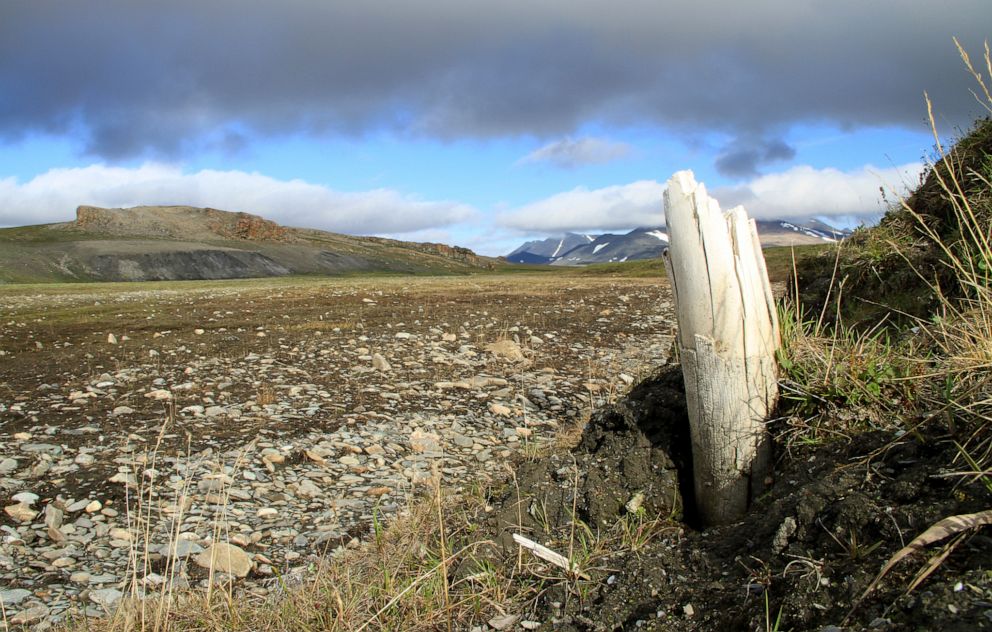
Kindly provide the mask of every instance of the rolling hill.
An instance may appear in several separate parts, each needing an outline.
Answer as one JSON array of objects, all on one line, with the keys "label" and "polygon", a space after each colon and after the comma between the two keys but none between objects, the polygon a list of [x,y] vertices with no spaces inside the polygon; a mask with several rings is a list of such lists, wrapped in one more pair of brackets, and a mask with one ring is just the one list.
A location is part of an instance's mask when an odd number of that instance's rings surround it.
[{"label": "rolling hill", "polygon": [[302,274],[340,274],[364,272],[455,274],[482,270],[493,266],[495,260],[477,255],[468,249],[440,244],[408,242],[375,237],[358,237],[317,230],[286,227],[252,214],[183,206],[144,206],[127,209],[108,209],[81,205],[73,222],[0,229],[0,282],[110,281],[184,280],[263,277]]}]

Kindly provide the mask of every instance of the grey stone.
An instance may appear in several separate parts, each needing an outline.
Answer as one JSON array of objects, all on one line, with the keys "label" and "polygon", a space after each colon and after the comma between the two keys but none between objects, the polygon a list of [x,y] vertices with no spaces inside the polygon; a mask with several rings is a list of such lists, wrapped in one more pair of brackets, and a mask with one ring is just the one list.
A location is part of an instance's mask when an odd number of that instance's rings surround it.
[{"label": "grey stone", "polygon": [[31,506],[40,498],[37,494],[30,492],[21,492],[10,497],[16,502]]},{"label": "grey stone", "polygon": [[20,446],[21,451],[29,453],[36,453],[47,454],[53,456],[59,456],[62,454],[63,450],[61,446],[44,443],[25,443]]},{"label": "grey stone", "polygon": [[71,513],[81,511],[86,508],[89,503],[89,499],[83,499],[75,502],[69,505],[65,510]]},{"label": "grey stone", "polygon": [[4,606],[14,606],[33,594],[29,591],[24,589],[10,589],[8,590],[0,590],[0,599]]},{"label": "grey stone", "polygon": [[122,592],[114,588],[105,588],[91,591],[88,598],[94,603],[102,607],[106,610],[110,610],[119,603],[123,596]]},{"label": "grey stone", "polygon": [[792,516],[788,516],[783,521],[774,536],[772,544],[772,550],[777,553],[781,553],[788,546],[789,540],[797,530],[797,522]]},{"label": "grey stone", "polygon": [[309,479],[303,479],[298,486],[298,493],[303,496],[310,497],[315,497],[321,495],[322,493],[321,489]]},{"label": "grey stone", "polygon": [[492,618],[487,622],[492,629],[499,631],[511,629],[520,619],[520,615],[505,615]]},{"label": "grey stone", "polygon": [[29,625],[37,623],[41,621],[50,614],[49,608],[43,605],[37,605],[21,611],[10,617],[10,623],[17,625]]},{"label": "grey stone", "polygon": [[45,522],[46,526],[56,529],[62,526],[64,516],[64,512],[53,504],[48,504],[45,508]]},{"label": "grey stone", "polygon": [[381,355],[378,353],[374,353],[371,358],[372,366],[375,370],[382,372],[388,372],[392,370],[390,363]]},{"label": "grey stone", "polygon": [[160,552],[168,557],[183,558],[193,555],[198,554],[203,551],[202,546],[190,540],[184,538],[180,538],[168,544],[162,545]]},{"label": "grey stone", "polygon": [[474,440],[466,436],[459,433],[455,433],[452,437],[452,440],[455,445],[462,448],[471,448],[474,444]]}]

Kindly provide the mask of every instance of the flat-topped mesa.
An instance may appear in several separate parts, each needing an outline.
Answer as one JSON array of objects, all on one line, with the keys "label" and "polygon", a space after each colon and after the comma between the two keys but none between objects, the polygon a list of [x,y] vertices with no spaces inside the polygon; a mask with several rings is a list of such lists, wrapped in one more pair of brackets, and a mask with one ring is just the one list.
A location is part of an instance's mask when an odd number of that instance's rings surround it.
[{"label": "flat-topped mesa", "polygon": [[122,208],[111,209],[82,205],[77,208],[75,227],[86,231],[118,236],[140,236],[188,240],[208,238],[265,242],[293,242],[291,231],[272,221],[243,212],[231,212],[210,208],[201,208],[185,206],[140,206],[126,209]]}]

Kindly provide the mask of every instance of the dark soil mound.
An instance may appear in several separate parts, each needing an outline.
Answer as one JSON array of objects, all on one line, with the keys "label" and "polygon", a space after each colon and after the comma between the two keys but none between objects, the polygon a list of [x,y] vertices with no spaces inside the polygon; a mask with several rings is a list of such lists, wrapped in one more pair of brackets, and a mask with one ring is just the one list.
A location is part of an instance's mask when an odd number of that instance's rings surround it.
[{"label": "dark soil mound", "polygon": [[[797,267],[799,295],[808,313],[817,314],[822,310],[831,318],[838,313],[837,300],[841,302],[839,312],[846,325],[873,327],[883,316],[895,323],[909,322],[906,316],[923,318],[932,313],[939,299],[929,285],[938,286],[945,297],[962,297],[964,292],[947,260],[945,247],[959,257],[974,257],[965,253],[967,246],[982,239],[967,226],[983,230],[986,244],[992,236],[992,118],[980,121],[925,173],[920,184],[904,203],[895,205],[875,228],[859,230],[836,252],[827,252],[800,262]],[[957,211],[965,202],[973,217],[963,227]],[[794,288],[787,295],[795,296]]]},{"label": "dark soil mound", "polygon": [[[850,442],[808,447],[801,453],[781,455],[773,485],[740,523],[699,532],[678,516],[680,489],[685,490],[691,463],[688,455],[687,418],[678,367],[670,367],[636,387],[626,399],[595,414],[576,449],[520,468],[514,485],[499,502],[488,527],[499,534],[507,564],[514,564],[517,551],[508,533],[520,533],[560,551],[570,551],[588,580],[575,576],[546,582],[531,614],[548,630],[837,630],[955,630],[992,629],[992,540],[982,534],[966,539],[914,593],[904,596],[905,588],[924,562],[920,554],[900,563],[869,597],[851,609],[885,562],[902,545],[945,516],[988,509],[992,495],[984,486],[941,475],[955,446],[934,426],[925,440],[875,433]],[[639,524],[624,505],[640,492],[644,494],[643,512],[662,519],[642,542],[616,525]]]},{"label": "dark soil mound", "polygon": [[[907,200],[907,206],[921,216],[924,223],[946,242],[950,243],[962,237],[951,198],[966,199],[978,214],[977,218],[981,225],[989,226],[991,193],[988,180],[992,166],[992,119],[987,118],[976,123],[974,129],[957,142],[950,151],[929,170],[920,186]],[[883,220],[883,224],[902,224],[919,232],[918,223],[904,210],[898,210]]]},{"label": "dark soil mound", "polygon": [[538,540],[554,537],[562,526],[570,524],[573,507],[579,520],[596,530],[608,529],[625,512],[624,505],[637,495],[642,495],[644,510],[653,515],[669,515],[681,517],[683,504],[683,496],[692,494],[691,459],[687,416],[681,373],[666,370],[640,384],[624,399],[595,413],[578,446],[569,453],[554,454],[547,460],[523,463],[515,473],[520,496],[513,489],[502,499],[497,521],[501,530],[500,541],[507,549],[513,548],[510,530]]}]

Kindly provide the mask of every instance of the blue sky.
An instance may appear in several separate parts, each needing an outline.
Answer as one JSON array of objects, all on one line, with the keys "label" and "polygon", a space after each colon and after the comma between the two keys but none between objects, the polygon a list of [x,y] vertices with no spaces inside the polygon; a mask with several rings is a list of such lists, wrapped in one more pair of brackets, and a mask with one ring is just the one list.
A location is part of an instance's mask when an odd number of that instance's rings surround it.
[{"label": "blue sky", "polygon": [[787,1],[663,3],[637,0],[548,2],[450,0],[341,2],[228,0],[137,3],[125,0],[11,0],[0,6],[0,226],[71,220],[77,205],[189,204],[256,213],[286,224],[465,245],[484,254],[504,254],[525,239],[572,231],[615,231],[662,223],[663,184],[674,171],[691,168],[725,206],[741,203],[758,218],[820,216],[843,226],[881,213],[879,186],[898,190],[916,180],[932,144],[922,92],[932,96],[941,131],[952,135],[983,114],[951,37],[979,56],[992,16],[988,0],[951,0],[938,12],[924,1]]}]

